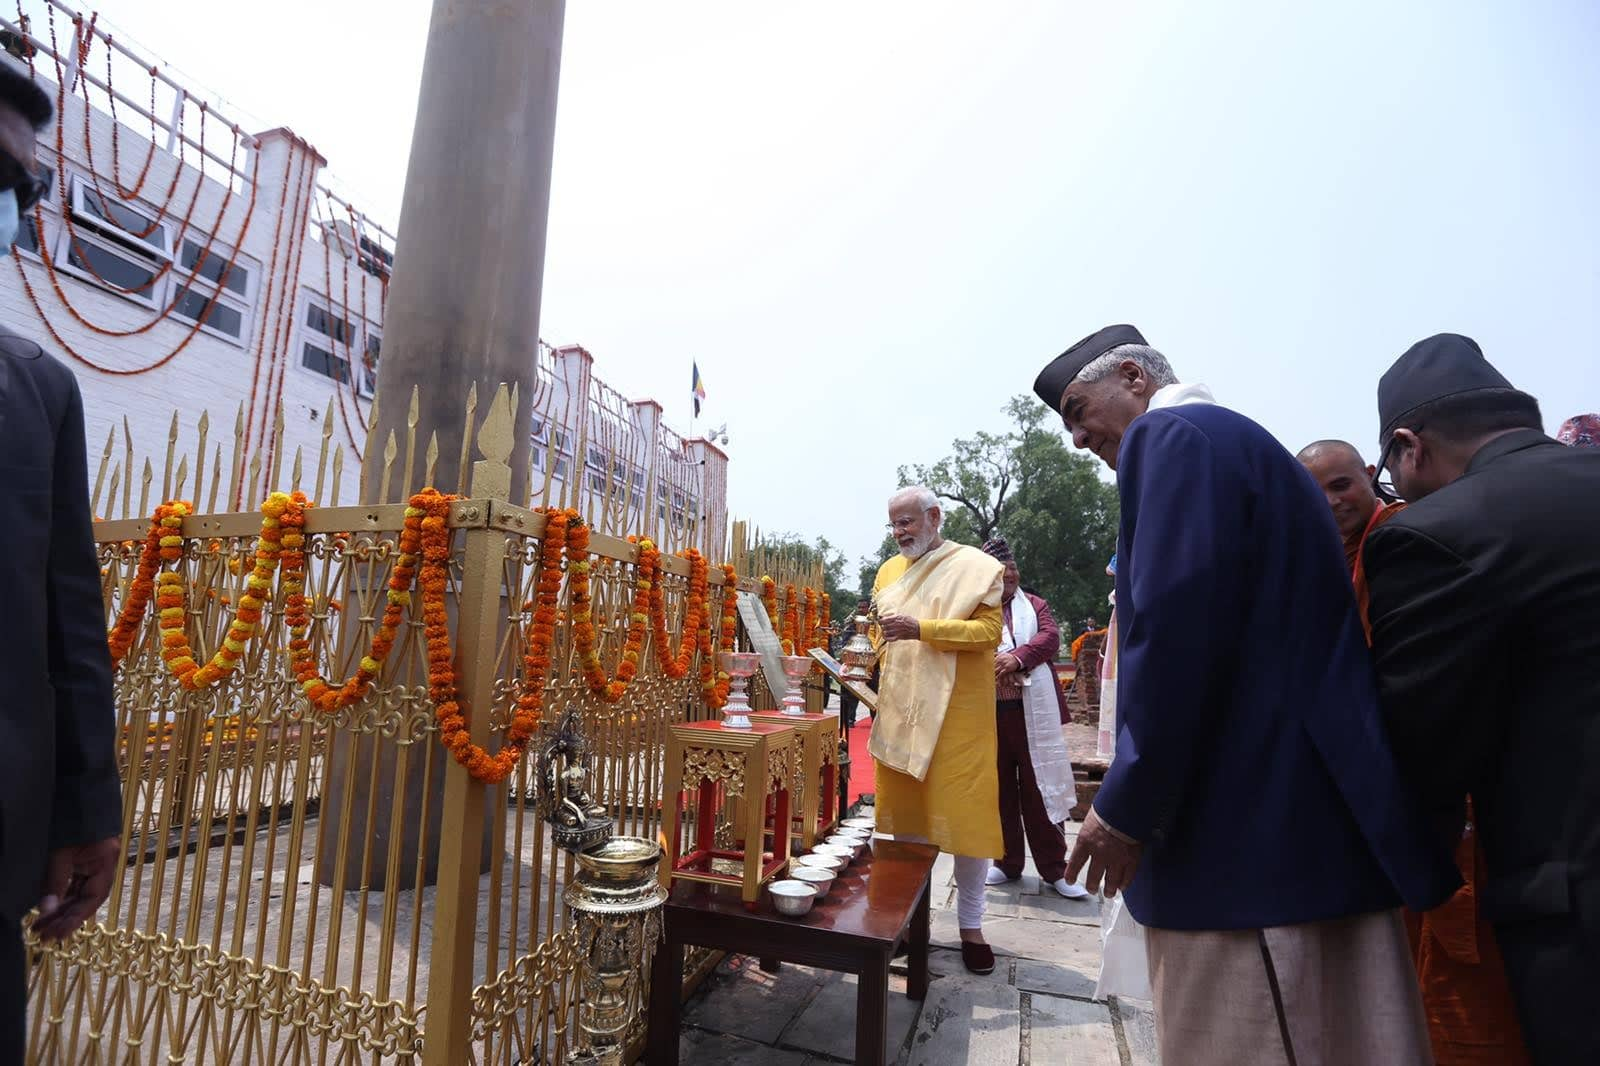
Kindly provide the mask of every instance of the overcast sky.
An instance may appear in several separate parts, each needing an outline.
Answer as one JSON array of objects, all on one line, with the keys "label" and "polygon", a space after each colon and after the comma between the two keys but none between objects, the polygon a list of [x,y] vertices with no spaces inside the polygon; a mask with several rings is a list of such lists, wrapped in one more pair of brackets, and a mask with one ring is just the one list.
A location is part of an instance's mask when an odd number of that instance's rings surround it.
[{"label": "overcast sky", "polygon": [[[709,395],[700,427],[728,423],[731,509],[768,529],[825,535],[854,557],[877,547],[896,465],[938,459],[954,437],[1004,426],[1000,409],[1056,352],[1104,323],[1130,320],[1171,357],[1181,377],[1210,383],[1221,401],[1258,419],[1293,449],[1316,437],[1344,436],[1373,451],[1376,378],[1411,342],[1443,329],[1471,334],[1510,379],[1543,400],[1548,428],[1600,402],[1600,6],[1592,2],[1176,3],[617,3],[570,0],[567,15],[541,334],[552,343],[583,343],[599,374],[630,397],[660,398],[677,429],[688,430],[690,361],[698,359]],[[286,125],[315,143],[356,202],[393,224],[397,221],[430,6],[428,0],[329,0],[219,5],[213,0],[101,0],[101,18],[267,125]]]}]

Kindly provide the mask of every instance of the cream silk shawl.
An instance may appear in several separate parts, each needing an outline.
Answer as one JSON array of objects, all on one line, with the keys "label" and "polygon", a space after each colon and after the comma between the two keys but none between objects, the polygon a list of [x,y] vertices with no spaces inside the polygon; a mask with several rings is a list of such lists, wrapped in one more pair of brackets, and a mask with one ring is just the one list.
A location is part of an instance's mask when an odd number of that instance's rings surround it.
[{"label": "cream silk shawl", "polygon": [[[920,640],[903,640],[886,644],[882,655],[878,714],[871,731],[869,754],[879,762],[920,781],[925,778],[955,686],[957,655]],[[947,541],[911,563],[897,580],[877,592],[876,601],[880,615],[899,614],[921,619],[969,619],[982,607],[999,607],[1003,590],[1003,565],[976,548]]]}]

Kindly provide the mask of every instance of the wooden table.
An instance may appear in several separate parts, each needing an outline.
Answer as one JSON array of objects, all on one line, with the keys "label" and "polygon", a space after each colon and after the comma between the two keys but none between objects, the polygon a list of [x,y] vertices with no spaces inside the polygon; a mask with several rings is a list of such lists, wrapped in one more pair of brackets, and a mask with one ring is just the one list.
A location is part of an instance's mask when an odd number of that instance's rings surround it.
[{"label": "wooden table", "polygon": [[664,942],[655,954],[651,983],[646,1061],[652,1066],[675,1066],[679,1062],[680,1004],[685,946],[694,945],[859,975],[854,1062],[879,1066],[887,1062],[888,967],[900,944],[909,952],[908,998],[922,1001],[927,991],[931,874],[938,849],[934,846],[879,839],[836,879],[827,895],[805,916],[791,919],[775,912],[769,893],[763,892],[754,910],[748,910],[736,888],[679,881],[664,905]]}]

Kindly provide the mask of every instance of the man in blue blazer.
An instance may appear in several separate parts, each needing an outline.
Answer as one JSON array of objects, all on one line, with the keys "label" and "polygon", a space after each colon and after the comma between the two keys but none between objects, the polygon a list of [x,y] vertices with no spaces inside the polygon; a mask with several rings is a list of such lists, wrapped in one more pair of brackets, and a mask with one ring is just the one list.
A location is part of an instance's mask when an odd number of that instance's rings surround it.
[{"label": "man in blue blazer", "polygon": [[1066,876],[1088,867],[1087,888],[1126,893],[1126,906],[1146,931],[1162,1059],[1192,1066],[1241,1063],[1423,1063],[1432,1059],[1398,904],[1429,908],[1449,896],[1459,882],[1452,864],[1401,784],[1380,719],[1371,665],[1334,522],[1319,489],[1291,454],[1254,422],[1214,402],[1204,386],[1179,384],[1166,359],[1131,326],[1111,326],[1078,343],[1046,367],[1034,384],[1038,396],[1059,411],[1076,447],[1093,451],[1117,472],[1121,507],[1116,595],[1119,635],[1116,756],[1078,837]]},{"label": "man in blue blazer", "polygon": [[[0,328],[0,480],[7,545],[0,569],[0,668],[5,691],[0,703],[0,1066],[20,1066],[24,1060],[26,979],[20,920],[34,906],[40,908],[32,929],[44,941],[67,937],[92,917],[105,900],[118,869],[122,806],[116,756],[111,667],[89,502],[83,407],[73,374],[31,341]],[[21,218],[43,191],[34,154],[36,131],[50,119],[50,100],[30,79],[0,62],[0,255],[9,253]]]}]

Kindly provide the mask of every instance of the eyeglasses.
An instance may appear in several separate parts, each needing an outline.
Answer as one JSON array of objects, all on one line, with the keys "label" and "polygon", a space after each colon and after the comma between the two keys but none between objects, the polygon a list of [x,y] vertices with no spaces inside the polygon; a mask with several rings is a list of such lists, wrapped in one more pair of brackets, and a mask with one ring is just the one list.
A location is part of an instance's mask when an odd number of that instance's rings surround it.
[{"label": "eyeglasses", "polygon": [[48,194],[52,173],[49,168],[42,168],[39,174],[32,173],[17,160],[8,154],[0,153],[0,192],[15,190],[19,214],[28,211]]},{"label": "eyeglasses", "polygon": [[[1385,478],[1386,469],[1392,457],[1398,437],[1392,433],[1381,450],[1372,481],[1373,491],[1382,499],[1388,502],[1394,502],[1401,498],[1391,478]],[[1407,428],[1414,434],[1422,431],[1422,424]]]},{"label": "eyeglasses", "polygon": [[916,524],[917,519],[911,518],[901,518],[889,523],[887,523],[884,528],[891,533],[904,531]]}]

